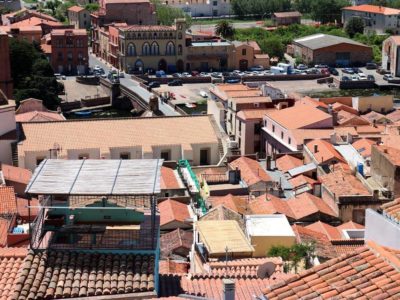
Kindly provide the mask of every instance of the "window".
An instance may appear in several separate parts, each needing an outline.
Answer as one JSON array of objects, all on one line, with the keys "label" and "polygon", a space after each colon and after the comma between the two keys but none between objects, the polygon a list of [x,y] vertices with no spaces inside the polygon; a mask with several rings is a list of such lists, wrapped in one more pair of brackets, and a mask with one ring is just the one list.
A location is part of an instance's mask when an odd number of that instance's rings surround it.
[{"label": "window", "polygon": [[170,41],[170,42],[167,43],[166,48],[166,55],[175,55],[175,47],[174,43]]},{"label": "window", "polygon": [[57,57],[58,61],[62,61],[63,59],[63,53],[62,52],[58,52],[58,53]]},{"label": "window", "polygon": [[178,39],[182,39],[182,33],[180,31],[178,34]]},{"label": "window", "polygon": [[218,1],[213,1],[213,6],[217,6],[218,5]]},{"label": "window", "polygon": [[79,160],[88,159],[89,158],[89,154],[87,153],[83,154],[79,154],[78,158]]},{"label": "window", "polygon": [[246,54],[246,49],[242,49],[242,55],[245,56]]},{"label": "window", "polygon": [[144,43],[142,47],[142,55],[150,55],[150,47],[148,43]]},{"label": "window", "polygon": [[125,152],[120,154],[120,159],[125,160],[130,159],[130,153],[129,152]]},{"label": "window", "polygon": [[151,54],[154,55],[159,55],[159,45],[155,42],[153,42],[151,46]]},{"label": "window", "polygon": [[239,132],[241,132],[241,128],[242,122],[240,121],[238,122],[239,124],[238,128]]},{"label": "window", "polygon": [[260,123],[256,123],[255,125],[254,123],[254,134],[260,134],[261,130],[261,125]]},{"label": "window", "polygon": [[266,119],[265,121],[264,119],[264,127],[267,127],[267,123],[268,124]]},{"label": "window", "polygon": [[167,161],[171,160],[171,151],[169,150],[164,150],[162,151],[161,152],[161,156],[160,154],[161,159],[165,159],[163,160]]},{"label": "window", "polygon": [[72,61],[73,56],[72,52],[68,52],[67,55],[67,59],[68,61]]},{"label": "window", "polygon": [[272,132],[275,132],[275,125],[272,125]]},{"label": "window", "polygon": [[281,139],[285,138],[284,137],[284,133],[282,131],[281,133]]},{"label": "window", "polygon": [[37,157],[36,160],[36,165],[38,166],[46,157]]},{"label": "window", "polygon": [[178,55],[182,55],[182,45],[178,45]]},{"label": "window", "polygon": [[209,163],[209,159],[210,153],[209,149],[201,149],[200,152],[200,165],[208,165]]},{"label": "window", "polygon": [[86,13],[83,14],[84,18],[86,18]]},{"label": "window", "polygon": [[128,56],[135,56],[135,48],[134,44],[130,43],[128,45]]},{"label": "window", "polygon": [[288,138],[288,143],[290,146],[291,142],[291,138]]}]

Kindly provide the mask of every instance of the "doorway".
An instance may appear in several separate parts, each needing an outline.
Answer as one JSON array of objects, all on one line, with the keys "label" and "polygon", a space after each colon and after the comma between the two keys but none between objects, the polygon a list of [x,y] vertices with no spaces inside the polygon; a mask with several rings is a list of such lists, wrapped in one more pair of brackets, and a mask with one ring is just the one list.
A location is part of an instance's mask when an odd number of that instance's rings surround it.
[{"label": "doorway", "polygon": [[165,72],[167,71],[167,61],[166,63],[165,59],[161,59],[158,64],[158,70],[161,70]]},{"label": "doorway", "polygon": [[209,149],[201,149],[200,152],[200,165],[208,165],[210,164],[210,160],[209,158],[210,154],[209,156],[210,152]]}]

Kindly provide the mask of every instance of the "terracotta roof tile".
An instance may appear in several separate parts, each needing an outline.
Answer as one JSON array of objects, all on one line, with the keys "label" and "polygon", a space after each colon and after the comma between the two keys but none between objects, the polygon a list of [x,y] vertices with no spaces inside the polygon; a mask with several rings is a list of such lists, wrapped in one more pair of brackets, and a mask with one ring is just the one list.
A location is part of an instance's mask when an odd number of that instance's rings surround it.
[{"label": "terracotta roof tile", "polygon": [[38,17],[34,16],[32,17],[31,17],[15,23],[13,23],[13,26],[23,27],[28,26],[40,26],[43,24],[51,26],[60,26],[63,24],[57,21],[53,21]]},{"label": "terracotta roof tile", "polygon": [[349,221],[347,222],[342,224],[336,227],[337,228],[340,230],[347,229],[363,229],[366,227],[362,225],[354,222],[353,221]]},{"label": "terracotta roof tile", "polygon": [[213,206],[211,207],[216,207],[220,205],[223,205],[228,208],[234,211],[243,215],[246,214],[246,210],[249,199],[249,196],[235,196],[231,194],[229,194],[225,196],[213,196],[208,198],[207,201],[209,203]]},{"label": "terracotta roof tile", "polygon": [[288,180],[294,189],[297,188],[298,188],[304,185],[312,185],[316,183],[317,183],[317,181],[307,176],[303,175],[298,175],[300,176],[297,176]]},{"label": "terracotta roof tile", "polygon": [[1,164],[1,171],[6,181],[10,181],[18,183],[22,183],[26,185],[28,184],[31,178],[32,174],[30,170],[5,164]]},{"label": "terracotta roof tile", "polygon": [[367,121],[371,124],[373,124],[375,120],[375,122],[381,124],[386,121],[388,123],[392,122],[384,115],[374,111],[372,111],[368,113],[361,116],[363,118],[366,120],[369,120]]},{"label": "terracotta roof tile", "polygon": [[34,111],[30,111],[32,112],[21,113],[16,115],[16,121],[19,122],[33,122],[52,121],[65,121],[65,117],[61,114],[52,112]]},{"label": "terracotta roof tile", "polygon": [[184,186],[180,184],[177,178],[177,175],[173,169],[166,167],[162,166],[161,169],[161,181],[160,183],[161,189],[169,189],[171,190],[176,189],[180,189],[184,188]]},{"label": "terracotta roof tile", "polygon": [[398,109],[396,109],[396,110],[386,115],[386,118],[390,120],[393,123],[400,121],[400,110]]},{"label": "terracotta roof tile", "polygon": [[191,249],[193,241],[193,232],[187,231],[181,229],[177,229],[171,232],[162,234],[160,240],[160,245],[161,257],[164,258],[168,257],[172,255],[178,255],[182,257],[186,257]]},{"label": "terracotta roof tile", "polygon": [[352,143],[353,147],[365,158],[370,157],[371,155],[371,151],[372,145],[376,144],[376,142],[372,140],[364,138],[362,138]]},{"label": "terracotta roof tile", "polygon": [[353,240],[355,239],[351,240],[332,240],[331,243],[333,248],[338,255],[346,254],[349,253],[354,252],[355,249],[357,249],[365,244],[365,242],[363,239],[357,240]]},{"label": "terracotta roof tile", "polygon": [[177,222],[176,226],[191,227],[190,224],[184,224],[186,219],[188,219],[191,217],[189,212],[188,205],[171,199],[167,199],[158,204],[158,209],[160,213],[160,227],[164,227],[172,223]]},{"label": "terracotta roof tile", "polygon": [[[336,160],[336,162],[344,162],[344,159],[340,154],[334,147],[330,142],[323,140],[314,140],[306,144],[306,146],[316,161],[320,164],[322,164],[331,160]],[[317,151],[315,153],[315,147],[317,147]]]},{"label": "terracotta roof tile", "polygon": [[303,165],[303,161],[300,159],[296,157],[289,155],[284,155],[276,159],[276,164],[277,168],[283,172],[287,172],[289,170]]},{"label": "terracotta roof tile", "polygon": [[335,102],[332,106],[332,108],[336,111],[346,111],[355,115],[358,115],[358,111],[352,107],[345,104],[339,102]]},{"label": "terracotta roof tile", "polygon": [[[267,112],[268,117],[287,129],[301,129],[316,123],[332,120],[332,116],[326,113],[319,109],[309,105],[299,105],[277,111]],[[304,116],[309,116],[305,119]]]},{"label": "terracotta roof tile", "polygon": [[0,186],[0,215],[3,214],[17,213],[17,203],[14,188],[10,186]]},{"label": "terracotta roof tile", "polygon": [[184,261],[177,261],[168,259],[166,260],[160,260],[159,263],[159,273],[162,274],[187,274],[189,269],[189,263]]},{"label": "terracotta roof tile", "polygon": [[316,222],[306,226],[305,228],[325,234],[329,239],[330,240],[339,240],[343,238],[340,231],[335,227],[323,222],[319,221]]},{"label": "terracotta roof tile", "polygon": [[238,213],[228,208],[223,205],[219,205],[209,210],[207,213],[200,217],[200,220],[236,220],[242,230],[246,229],[245,228],[244,221],[241,215]]},{"label": "terracotta roof tile", "polygon": [[[299,298],[304,297],[303,299],[313,299],[322,296],[323,299],[335,297],[339,299],[346,298],[352,294],[357,294],[357,299],[361,299],[362,296],[371,297],[374,295],[382,294],[381,286],[378,282],[385,284],[396,283],[398,284],[400,279],[396,277],[399,273],[400,260],[393,256],[385,249],[377,245],[372,242],[368,242],[369,245],[360,247],[350,253],[345,254],[305,271],[300,273],[297,278],[293,278],[280,282],[279,284],[268,287],[264,290],[265,296],[271,300],[280,299],[278,297],[285,293],[292,293]],[[314,283],[318,280],[322,285],[315,285],[312,281],[304,282],[301,290],[297,290],[288,284],[304,279],[310,276],[316,276]],[[376,268],[380,263],[394,272],[392,273],[377,271],[382,268]],[[364,279],[361,281],[354,280],[353,277],[360,275]],[[367,264],[363,257],[371,258]],[[385,257],[383,259],[374,261],[377,257]],[[345,267],[346,271],[340,272]],[[390,294],[390,290],[385,292]]]},{"label": "terracotta roof tile", "polygon": [[24,299],[29,292],[29,299],[52,299],[99,296],[102,295],[148,292],[154,291],[154,256],[137,254],[122,254],[100,253],[92,252],[88,253],[69,251],[45,251],[43,252],[29,252],[22,265],[20,275],[13,294],[13,299]]},{"label": "terracotta roof tile", "polygon": [[76,12],[80,12],[86,9],[83,9],[85,8],[76,5],[73,6],[68,8],[68,11]]},{"label": "terracotta roof tile", "polygon": [[271,108],[267,109],[261,108],[263,109],[244,109],[239,111],[236,116],[241,119],[244,120],[262,120],[266,113],[267,112],[271,110]]},{"label": "terracotta roof tile", "polygon": [[350,10],[377,14],[390,15],[396,15],[400,14],[400,10],[392,8],[374,5],[364,4],[362,5],[354,6],[350,6],[342,8],[344,10]]},{"label": "terracotta roof tile", "polygon": [[318,178],[322,183],[331,193],[335,193],[336,197],[351,195],[372,195],[363,184],[353,175],[346,171],[336,169],[335,171],[328,174],[322,175]]},{"label": "terracotta roof tile", "polygon": [[0,217],[0,247],[6,247],[7,245],[7,237],[10,226],[10,220],[6,218]]},{"label": "terracotta roof tile", "polygon": [[256,160],[251,159],[246,157],[241,157],[229,163],[230,169],[234,169],[238,168],[241,172],[241,177],[244,182],[249,186],[261,182],[267,182],[272,181],[271,177],[267,173]]},{"label": "terracotta roof tile", "polygon": [[383,204],[381,207],[383,214],[393,220],[399,223],[400,223],[400,198],[395,199],[395,200],[388,203]]},{"label": "terracotta roof tile", "polygon": [[377,150],[393,164],[397,166],[400,166],[400,149],[395,148],[382,145],[373,145],[372,147],[376,149]]},{"label": "terracotta roof tile", "polygon": [[19,280],[19,276],[21,272],[21,268],[23,261],[26,256],[28,251],[23,248],[4,248],[0,250],[0,299],[8,300],[15,299],[13,296],[16,286]]},{"label": "terracotta roof tile", "polygon": [[340,110],[338,113],[337,117],[337,121],[339,125],[344,126],[350,126],[367,125],[371,124],[369,121],[361,117],[354,113],[349,112],[346,110]]}]

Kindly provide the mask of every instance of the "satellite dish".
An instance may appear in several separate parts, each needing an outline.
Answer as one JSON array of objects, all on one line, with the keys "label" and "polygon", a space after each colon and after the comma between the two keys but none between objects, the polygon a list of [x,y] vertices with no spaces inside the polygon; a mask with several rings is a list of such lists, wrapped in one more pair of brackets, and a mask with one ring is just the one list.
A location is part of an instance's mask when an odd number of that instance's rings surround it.
[{"label": "satellite dish", "polygon": [[257,277],[261,279],[268,278],[272,276],[276,269],[276,265],[272,262],[266,262],[258,267],[257,273]]}]

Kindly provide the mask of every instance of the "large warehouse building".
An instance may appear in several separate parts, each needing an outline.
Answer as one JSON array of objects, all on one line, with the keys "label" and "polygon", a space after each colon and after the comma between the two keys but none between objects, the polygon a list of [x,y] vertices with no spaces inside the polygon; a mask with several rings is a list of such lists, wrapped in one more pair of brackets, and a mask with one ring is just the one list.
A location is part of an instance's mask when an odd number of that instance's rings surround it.
[{"label": "large warehouse building", "polygon": [[370,47],[347,38],[323,34],[315,34],[294,40],[292,44],[288,48],[288,53],[292,55],[303,59],[304,63],[311,64],[327,64],[333,66],[345,66],[362,65],[372,60],[372,48]]}]

